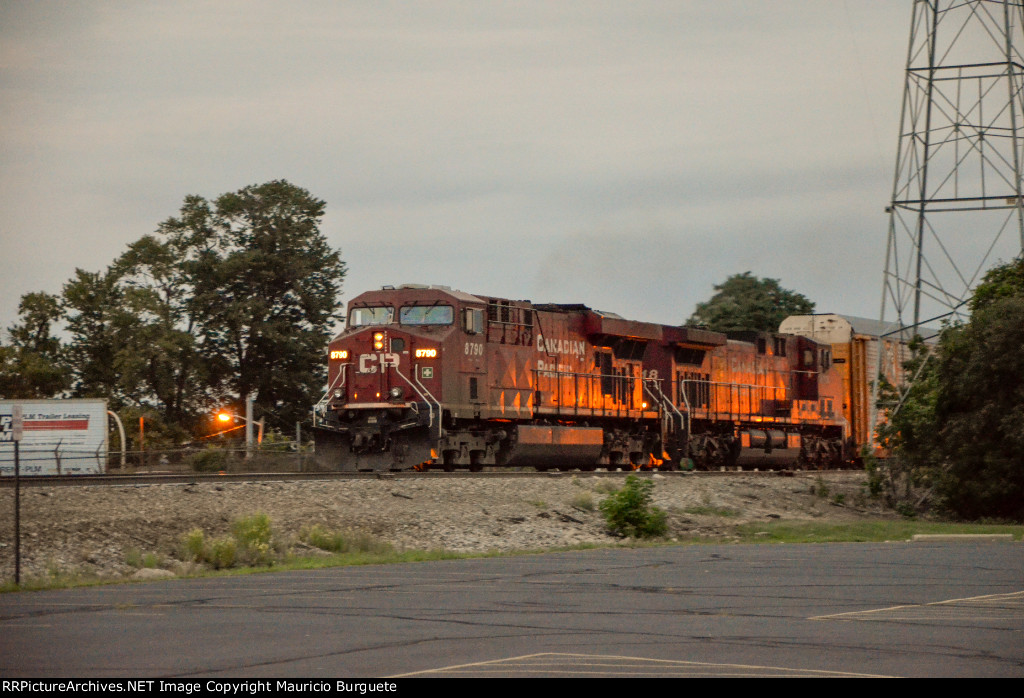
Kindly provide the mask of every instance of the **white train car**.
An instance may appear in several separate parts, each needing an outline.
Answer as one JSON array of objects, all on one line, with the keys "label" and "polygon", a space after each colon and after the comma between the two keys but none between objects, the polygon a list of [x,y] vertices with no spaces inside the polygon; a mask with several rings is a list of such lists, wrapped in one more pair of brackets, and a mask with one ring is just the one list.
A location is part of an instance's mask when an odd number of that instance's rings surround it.
[{"label": "white train car", "polygon": [[[873,384],[878,374],[879,347],[882,351],[883,373],[890,383],[900,386],[905,380],[903,364],[911,357],[906,343],[892,332],[893,328],[885,326],[877,320],[827,313],[790,316],[781,323],[779,329],[781,333],[800,335],[831,344],[833,361],[843,376],[844,399],[842,406],[842,413],[858,447],[873,443],[875,429],[870,424],[871,407]],[[937,333],[932,330],[926,330],[928,338]]]}]

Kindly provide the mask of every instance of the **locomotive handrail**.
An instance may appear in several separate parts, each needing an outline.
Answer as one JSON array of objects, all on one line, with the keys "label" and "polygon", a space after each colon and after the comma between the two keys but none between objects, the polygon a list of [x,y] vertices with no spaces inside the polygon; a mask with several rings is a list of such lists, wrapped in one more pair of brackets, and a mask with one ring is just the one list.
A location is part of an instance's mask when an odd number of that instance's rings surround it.
[{"label": "locomotive handrail", "polygon": [[[748,402],[750,408],[744,416],[751,416],[755,414],[752,403],[753,390],[766,391],[771,390],[773,395],[773,401],[778,391],[782,391],[785,396],[785,386],[776,386],[734,383],[725,383],[713,381],[690,379],[685,379],[678,382],[681,388],[687,384],[700,384],[715,388],[740,389],[744,388],[748,390]],[[727,414],[731,416],[735,414],[735,418],[741,418],[744,414],[739,408],[734,413],[732,409],[724,413],[717,406],[717,397],[709,389],[708,406],[702,409],[709,414]],[[692,414],[695,410],[690,404],[688,392],[684,389],[680,389],[688,413]],[[731,408],[732,400],[728,400]],[[737,409],[741,405],[737,404]]]},{"label": "locomotive handrail", "polygon": [[663,379],[657,378],[643,378],[643,387],[651,396],[655,401],[659,402],[662,415],[663,443],[667,441],[666,422],[674,416],[678,423],[678,428],[687,434],[690,432],[688,423],[689,413],[685,417],[665,394],[660,385]]},{"label": "locomotive handrail", "polygon": [[[417,375],[413,375],[417,384],[426,396],[433,400],[437,406],[438,412],[437,422],[438,428],[438,438],[441,438],[443,429],[442,425],[443,415],[443,410],[440,401],[435,397],[430,392],[420,381]],[[430,410],[429,418],[432,424],[428,424],[428,428],[432,425],[433,415],[433,411],[429,401],[427,399],[428,410]]]},{"label": "locomotive handrail", "polygon": [[313,410],[314,422],[314,426],[316,426],[316,418],[318,414],[322,415],[326,413],[326,407],[330,400],[331,394],[334,390],[343,386],[346,381],[346,368],[352,363],[346,362],[341,365],[341,371],[333,384],[330,384],[321,399],[314,406]]},{"label": "locomotive handrail", "polygon": [[[543,377],[556,380],[560,389],[562,377],[577,379],[581,377],[588,382],[588,395],[590,386],[595,382],[603,378],[632,381],[642,381],[647,379],[611,374],[597,374],[586,372],[576,372],[534,368],[530,371],[536,376],[535,385],[539,386],[539,379]],[[615,407],[609,407],[602,401],[600,407],[592,405],[586,408],[592,415],[599,409],[602,417],[612,413],[615,417],[632,411],[640,412],[644,411],[631,406]],[[577,416],[580,412],[580,406],[576,400],[571,408],[566,407],[561,404],[556,405],[559,414],[570,411]],[[575,395],[579,395],[579,386],[577,382],[574,386]]]},{"label": "locomotive handrail", "polygon": [[[679,419],[680,426],[684,425],[684,416],[673,403],[665,394],[660,385],[663,379],[657,378],[642,378],[644,389],[650,394],[652,398],[660,403],[663,409],[668,412],[674,413]],[[648,383],[654,386],[654,391],[649,387]]]},{"label": "locomotive handrail", "polygon": [[428,428],[432,427],[434,423],[434,405],[437,404],[438,414],[439,437],[440,435],[441,409],[441,404],[417,378],[415,383],[402,373],[397,366],[393,366],[392,370],[410,385],[410,386],[428,406]]},{"label": "locomotive handrail", "polygon": [[[659,402],[670,411],[674,412],[681,418],[682,414],[665,394],[660,385],[663,379],[657,378],[642,378],[644,388],[654,400]],[[654,391],[647,385],[650,384],[654,386]]]}]

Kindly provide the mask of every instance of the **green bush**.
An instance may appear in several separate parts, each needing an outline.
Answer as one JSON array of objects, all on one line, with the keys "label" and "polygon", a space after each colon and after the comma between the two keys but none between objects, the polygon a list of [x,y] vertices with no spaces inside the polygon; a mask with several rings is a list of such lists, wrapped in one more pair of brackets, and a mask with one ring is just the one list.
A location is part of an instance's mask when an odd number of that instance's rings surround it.
[{"label": "green bush", "polygon": [[186,561],[197,562],[202,562],[204,558],[205,544],[205,537],[204,533],[201,529],[197,528],[192,530],[183,537],[183,557]]},{"label": "green bush", "polygon": [[127,550],[125,554],[125,561],[128,566],[136,568],[140,568],[143,567],[143,562],[141,550],[135,546]]},{"label": "green bush", "polygon": [[[182,558],[189,561],[207,564],[217,569],[224,569],[232,567],[239,563],[254,565],[272,565],[274,561],[271,524],[269,517],[265,513],[239,519],[232,524],[232,536],[207,541],[204,532],[197,528],[185,535],[182,541]],[[146,561],[144,557],[141,562],[145,565]]]},{"label": "green bush", "polygon": [[817,486],[812,485],[811,491],[821,498],[826,499],[829,497],[830,489],[820,474],[817,478]]},{"label": "green bush", "polygon": [[273,563],[271,546],[272,538],[271,522],[266,514],[260,513],[255,515],[236,520],[232,526],[232,532],[236,541],[241,549],[242,557],[251,564],[268,565]]},{"label": "green bush", "polygon": [[327,529],[316,523],[310,528],[302,531],[299,538],[309,545],[330,552],[345,552],[347,548],[346,542],[341,533]]},{"label": "green bush", "polygon": [[300,539],[309,545],[334,553],[375,553],[380,554],[392,552],[392,546],[368,533],[354,531],[338,532],[316,524],[311,527],[303,530],[300,534]]},{"label": "green bush", "polygon": [[226,469],[227,461],[227,453],[220,449],[209,448],[190,457],[191,468],[196,472],[217,472]]},{"label": "green bush", "polygon": [[235,541],[230,538],[220,538],[212,541],[209,546],[204,552],[205,561],[211,565],[216,569],[228,569],[235,565],[237,558],[237,550]]},{"label": "green bush", "polygon": [[588,492],[580,492],[573,496],[570,502],[571,506],[580,510],[590,512],[596,508],[592,495]]},{"label": "green bush", "polygon": [[629,475],[621,489],[601,502],[599,507],[605,517],[610,532],[620,535],[639,538],[661,536],[667,531],[666,515],[664,511],[651,505],[654,483],[650,480],[643,480],[634,475]]},{"label": "green bush", "polygon": [[346,534],[346,539],[348,548],[348,552],[353,552],[377,554],[389,553],[393,551],[391,544],[381,540],[370,533],[358,531],[351,531]]},{"label": "green bush", "polygon": [[127,565],[136,568],[156,568],[160,566],[160,557],[154,553],[147,553],[143,554],[141,550],[135,546],[127,550],[125,554],[126,558],[125,561]]}]

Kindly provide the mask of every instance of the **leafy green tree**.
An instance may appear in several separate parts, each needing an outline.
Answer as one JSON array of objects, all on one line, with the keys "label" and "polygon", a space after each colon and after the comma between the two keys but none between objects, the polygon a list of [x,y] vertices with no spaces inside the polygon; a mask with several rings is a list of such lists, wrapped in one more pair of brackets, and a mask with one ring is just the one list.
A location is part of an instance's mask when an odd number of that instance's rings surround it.
[{"label": "leafy green tree", "polygon": [[319,396],[324,379],[324,353],[334,323],[340,316],[339,293],[346,269],[337,252],[331,249],[320,229],[325,203],[286,181],[275,181],[223,195],[211,203],[200,197],[188,196],[178,217],[165,220],[159,230],[182,257],[181,268],[192,294],[186,306],[193,319],[208,386],[225,399],[239,399],[255,391],[259,410],[274,426],[288,429],[305,415]]},{"label": "leafy green tree", "polygon": [[[325,203],[286,181],[275,181],[220,196],[212,202],[197,196],[187,196],[179,214],[160,224],[156,235],[142,236],[103,272],[76,271],[59,298],[33,293],[23,298],[22,323],[11,328],[12,346],[0,346],[0,390],[4,396],[47,396],[68,388],[75,397],[106,397],[114,408],[133,418],[143,415],[172,443],[216,403],[240,403],[245,395],[256,393],[258,410],[270,425],[290,431],[295,421],[303,419],[318,397],[324,381],[324,353],[340,309],[339,295],[345,269],[338,253],[330,248],[320,230]],[[64,318],[70,342],[64,347],[49,333],[51,324]]]},{"label": "leafy green tree", "polygon": [[935,347],[927,345],[917,336],[909,343],[910,358],[904,364],[905,375],[914,377],[912,381],[902,392],[882,377],[879,393],[879,407],[887,417],[878,429],[878,440],[892,454],[881,465],[871,456],[867,461],[874,487],[881,489],[884,483],[886,497],[891,506],[913,507],[928,499],[934,482],[935,463],[938,456],[936,435],[935,410],[939,380]]},{"label": "leafy green tree", "polygon": [[698,304],[694,313],[686,322],[690,325],[703,325],[713,330],[722,332],[748,330],[776,332],[782,320],[791,315],[812,313],[815,304],[801,294],[781,287],[777,279],[754,277],[750,271],[733,275],[721,284],[714,286],[715,293],[710,300]]},{"label": "leafy green tree", "polygon": [[938,386],[935,395],[934,415],[941,469],[938,491],[946,508],[956,515],[968,518],[993,517],[1024,520],[1024,259],[997,268],[988,274],[971,299],[972,315],[969,324],[944,334],[937,363]]},{"label": "leafy green tree", "polygon": [[9,328],[10,343],[6,346],[0,346],[0,399],[35,399],[56,397],[69,388],[71,378],[69,368],[64,358],[62,343],[52,333],[54,324],[60,320],[62,313],[59,298],[45,293],[30,293],[23,296],[19,305],[20,322]]},{"label": "leafy green tree", "polygon": [[895,411],[895,403],[881,402],[880,406],[891,410],[890,422],[879,431],[893,449],[894,461],[888,466],[891,482],[894,474],[904,479],[908,493],[912,484],[933,487],[940,506],[957,517],[972,519],[987,517],[1024,520],[1024,306],[1024,259],[991,269],[968,302],[973,314],[968,323],[944,329],[938,346],[926,351],[918,342],[912,345],[914,357],[907,365],[908,373],[917,377]]},{"label": "leafy green tree", "polygon": [[116,408],[126,403],[120,383],[116,362],[123,335],[131,332],[135,323],[124,301],[124,290],[119,284],[118,274],[111,272],[91,272],[76,268],[75,276],[63,286],[63,306],[70,338],[67,354],[73,373],[73,395],[77,397],[106,397]]},{"label": "leafy green tree", "polygon": [[198,353],[195,332],[196,323],[190,311],[191,290],[179,262],[188,252],[180,246],[147,235],[134,243],[112,266],[124,295],[124,303],[133,319],[131,331],[120,337],[116,363],[121,386],[137,405],[152,403],[169,423],[186,426],[207,404],[202,362]]}]

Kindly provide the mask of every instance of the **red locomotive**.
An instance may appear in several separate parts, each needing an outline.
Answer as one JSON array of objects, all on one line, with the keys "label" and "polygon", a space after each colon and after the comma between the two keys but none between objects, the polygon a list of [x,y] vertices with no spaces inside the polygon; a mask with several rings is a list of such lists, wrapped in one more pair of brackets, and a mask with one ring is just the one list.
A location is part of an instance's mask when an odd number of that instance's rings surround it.
[{"label": "red locomotive", "polygon": [[838,467],[849,457],[848,429],[841,413],[843,380],[831,366],[831,346],[800,336],[756,332],[733,337],[703,329],[632,321],[580,305],[539,304],[466,294],[446,287],[404,285],[361,294],[349,303],[348,327],[329,344],[329,390],[314,411],[318,461],[342,470],[469,469],[488,467],[677,469],[692,464],[701,469],[765,466]]}]

